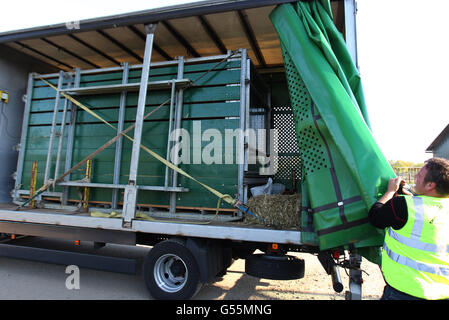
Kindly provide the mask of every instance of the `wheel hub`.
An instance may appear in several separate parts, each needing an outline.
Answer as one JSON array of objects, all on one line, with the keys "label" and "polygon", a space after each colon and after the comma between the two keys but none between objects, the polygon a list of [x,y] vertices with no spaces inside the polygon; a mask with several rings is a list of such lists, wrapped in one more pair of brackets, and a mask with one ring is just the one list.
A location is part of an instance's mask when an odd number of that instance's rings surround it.
[{"label": "wheel hub", "polygon": [[170,268],[170,270],[175,277],[181,277],[185,276],[186,270],[186,269],[182,261],[178,260],[177,260],[175,261],[174,261]]},{"label": "wheel hub", "polygon": [[160,257],[157,261],[154,268],[154,278],[158,287],[167,292],[172,293],[176,292],[182,289],[185,285],[187,281],[188,277],[188,273],[187,268],[184,261],[178,256],[174,254],[167,254]]}]

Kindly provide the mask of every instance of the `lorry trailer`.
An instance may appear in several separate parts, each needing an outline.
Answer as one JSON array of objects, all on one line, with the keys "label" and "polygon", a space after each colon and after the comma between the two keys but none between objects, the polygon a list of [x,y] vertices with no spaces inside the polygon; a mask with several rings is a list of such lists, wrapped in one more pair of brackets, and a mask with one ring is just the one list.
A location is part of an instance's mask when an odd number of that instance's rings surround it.
[{"label": "lorry trailer", "polygon": [[[323,177],[317,189],[305,182],[306,176],[330,169],[334,186],[344,180],[335,155],[328,164],[322,150],[334,148],[320,141],[320,120],[326,116],[319,113],[314,104],[302,113],[293,108],[292,99],[315,100],[296,71],[279,26],[281,11],[305,5],[314,13],[326,13],[346,45],[347,54],[355,68],[357,64],[355,0],[298,2],[275,0],[208,0],[187,4],[64,24],[0,33],[0,89],[9,91],[9,99],[1,103],[10,112],[7,131],[2,131],[5,152],[1,155],[4,164],[0,189],[0,233],[7,237],[21,235],[92,242],[99,251],[105,244],[148,245],[153,247],[143,263],[144,282],[155,299],[191,299],[201,286],[224,274],[235,259],[246,259],[246,274],[262,278],[289,280],[304,277],[304,261],[287,254],[291,252],[307,252],[318,257],[338,293],[343,291],[338,268],[349,268],[351,275],[347,299],[361,299],[361,258],[357,244],[371,237],[375,231],[366,232],[367,217],[352,218],[343,208],[356,208],[357,214],[367,214],[363,195],[346,195],[344,189],[335,200],[322,203],[307,194],[326,194],[328,186]],[[0,244],[0,255],[65,264],[71,264],[117,272],[135,272],[135,262],[111,257],[14,245],[12,241]],[[283,185],[283,195],[301,194],[301,208],[296,213],[301,219],[301,226],[280,226],[257,215],[247,204],[259,186]],[[333,209],[343,222],[343,226],[317,228],[316,216]],[[309,118],[318,126],[299,135],[298,118]],[[347,232],[340,242],[328,237],[334,232]],[[293,93],[292,88],[293,77],[303,85]],[[355,190],[350,183],[343,183],[347,190]],[[282,209],[273,208],[279,216],[283,216]],[[357,236],[347,235],[353,228]]]}]

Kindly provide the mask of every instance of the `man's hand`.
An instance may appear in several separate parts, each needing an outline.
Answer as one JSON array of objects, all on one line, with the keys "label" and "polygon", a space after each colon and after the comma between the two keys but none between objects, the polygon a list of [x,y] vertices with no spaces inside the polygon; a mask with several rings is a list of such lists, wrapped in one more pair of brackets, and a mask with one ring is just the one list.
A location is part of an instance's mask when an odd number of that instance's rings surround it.
[{"label": "man's hand", "polygon": [[[393,198],[395,194],[399,189],[402,186],[406,184],[405,179],[404,181],[401,177],[397,177],[389,180],[389,181],[386,193],[377,201],[384,204],[388,201]],[[413,195],[407,190],[403,189],[403,193],[407,195]]]},{"label": "man's hand", "polygon": [[405,182],[401,177],[397,177],[389,180],[388,186],[387,188],[387,192],[391,192],[396,193],[401,185],[401,184],[405,184]]}]

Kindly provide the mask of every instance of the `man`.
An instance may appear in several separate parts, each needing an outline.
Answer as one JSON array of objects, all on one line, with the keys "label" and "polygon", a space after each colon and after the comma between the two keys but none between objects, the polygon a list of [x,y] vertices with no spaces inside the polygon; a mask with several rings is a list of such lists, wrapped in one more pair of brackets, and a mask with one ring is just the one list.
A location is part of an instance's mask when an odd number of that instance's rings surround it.
[{"label": "man", "polygon": [[397,196],[399,191],[405,183],[401,178],[390,179],[386,193],[370,208],[369,217],[371,224],[378,228],[386,229],[386,233],[384,245],[382,252],[382,270],[386,284],[383,295],[381,300],[390,300],[449,299],[449,160],[438,158],[428,159],[415,177],[415,188],[416,196],[404,190],[404,196]]}]

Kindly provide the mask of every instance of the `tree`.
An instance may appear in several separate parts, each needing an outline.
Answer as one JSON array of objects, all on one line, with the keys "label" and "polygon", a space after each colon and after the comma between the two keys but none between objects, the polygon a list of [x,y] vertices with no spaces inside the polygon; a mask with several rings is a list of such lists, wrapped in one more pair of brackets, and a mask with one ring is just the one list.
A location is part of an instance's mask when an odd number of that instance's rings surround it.
[{"label": "tree", "polygon": [[423,166],[425,164],[423,163],[417,163],[409,161],[401,160],[390,160],[388,161],[393,169],[398,168],[419,168]]},{"label": "tree", "polygon": [[409,161],[399,160],[389,160],[389,162],[392,168],[397,176],[401,176],[407,183],[412,184],[414,183],[414,180],[415,176],[419,170],[424,164],[425,163],[417,163]]}]

